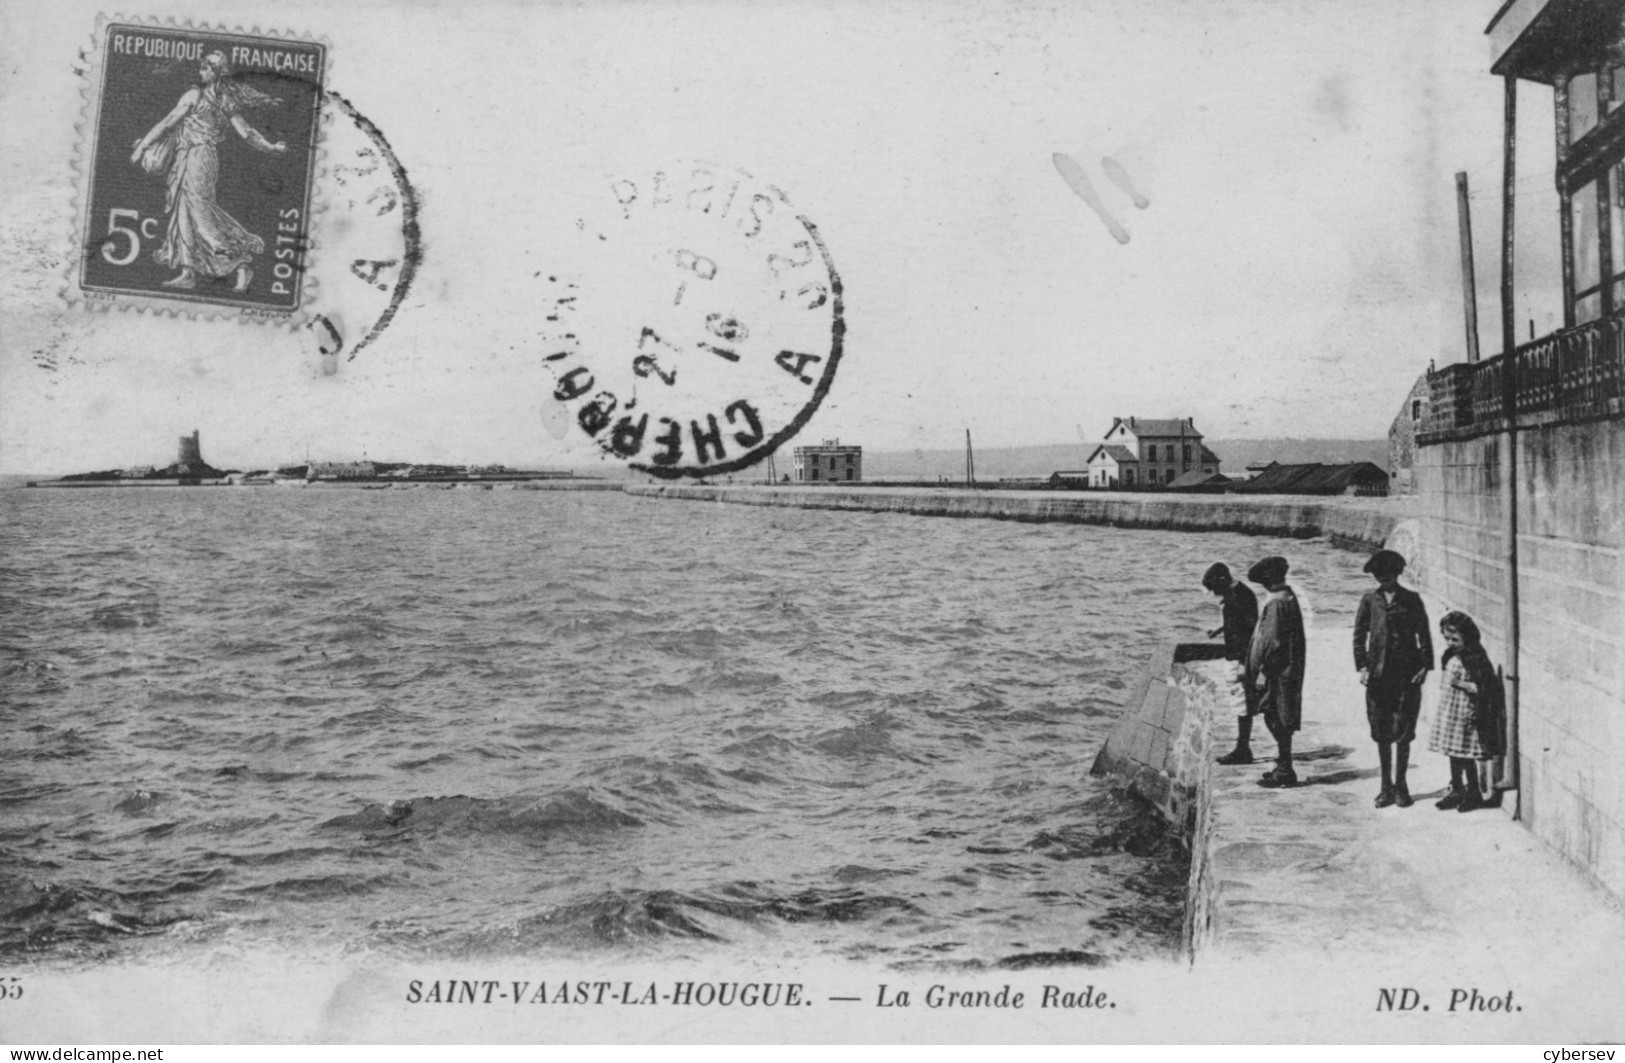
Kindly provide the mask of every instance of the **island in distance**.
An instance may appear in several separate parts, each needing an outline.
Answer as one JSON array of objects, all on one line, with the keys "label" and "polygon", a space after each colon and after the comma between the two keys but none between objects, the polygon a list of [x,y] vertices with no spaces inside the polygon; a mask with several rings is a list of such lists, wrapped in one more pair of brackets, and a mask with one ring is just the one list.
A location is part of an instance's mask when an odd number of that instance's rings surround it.
[{"label": "island in distance", "polygon": [[[29,488],[204,486],[306,486],[317,482],[378,487],[415,484],[467,484],[484,486],[531,481],[578,480],[572,471],[510,469],[502,465],[462,466],[420,463],[359,461],[353,462],[313,462],[285,467],[247,471],[217,469],[202,457],[199,431],[180,437],[177,459],[166,467],[140,466],[73,474],[54,480],[29,481]],[[591,480],[580,477],[583,486]]]}]

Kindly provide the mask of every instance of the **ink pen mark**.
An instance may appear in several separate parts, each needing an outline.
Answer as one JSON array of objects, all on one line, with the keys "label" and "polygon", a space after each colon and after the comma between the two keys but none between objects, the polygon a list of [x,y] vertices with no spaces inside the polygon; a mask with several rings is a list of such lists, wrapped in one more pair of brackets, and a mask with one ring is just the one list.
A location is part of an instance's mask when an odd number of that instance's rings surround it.
[{"label": "ink pen mark", "polygon": [[326,332],[326,338],[322,339],[318,333],[318,349],[321,355],[328,358],[334,357],[343,350],[344,344],[342,335],[332,320],[324,315],[318,315],[306,326],[315,332],[318,324],[322,325]]},{"label": "ink pen mark", "polygon": [[1149,201],[1136,190],[1130,176],[1121,164],[1111,157],[1107,156],[1101,159],[1101,166],[1106,175],[1122,192],[1130,197],[1136,208],[1143,210],[1149,206]]},{"label": "ink pen mark", "polygon": [[1056,152],[1052,157],[1055,166],[1070,188],[1086,202],[1102,221],[1118,244],[1127,244],[1131,237],[1102,202],[1092,183],[1077,162],[1071,156]]}]

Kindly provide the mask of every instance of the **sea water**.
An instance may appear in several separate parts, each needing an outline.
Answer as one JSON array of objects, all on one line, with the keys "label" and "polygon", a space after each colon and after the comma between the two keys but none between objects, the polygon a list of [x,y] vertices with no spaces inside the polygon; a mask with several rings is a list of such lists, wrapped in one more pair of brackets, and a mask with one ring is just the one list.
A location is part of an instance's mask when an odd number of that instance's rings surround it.
[{"label": "sea water", "polygon": [[1323,624],[1353,610],[1360,558],[1322,543],[1094,527],[774,509],[538,490],[183,489],[4,491],[0,503],[0,954],[10,962],[72,963],[159,958],[214,948],[373,951],[419,958],[777,956],[976,968],[1107,962],[1177,949],[1188,863],[1176,838],[1150,813],[1087,771],[1149,651],[1161,639],[1200,640],[1219,615],[1198,579],[1214,559],[1239,569],[1268,552],[1292,558],[1292,581]]}]

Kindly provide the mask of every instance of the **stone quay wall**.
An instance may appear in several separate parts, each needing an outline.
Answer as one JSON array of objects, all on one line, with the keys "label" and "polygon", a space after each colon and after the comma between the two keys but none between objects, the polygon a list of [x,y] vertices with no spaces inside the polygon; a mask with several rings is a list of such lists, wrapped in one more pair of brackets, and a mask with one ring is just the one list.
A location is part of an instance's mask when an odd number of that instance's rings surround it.
[{"label": "stone quay wall", "polygon": [[1182,945],[1187,958],[1193,960],[1212,937],[1215,884],[1210,839],[1213,818],[1212,809],[1213,721],[1233,712],[1242,695],[1222,657],[1223,645],[1167,643],[1155,649],[1125,701],[1123,712],[1092,765],[1091,775],[1109,777],[1158,809],[1177,830],[1191,856]]},{"label": "stone quay wall", "polygon": [[929,487],[893,488],[630,484],[624,489],[631,495],[764,506],[860,511],[909,513],[916,515],[1087,524],[1192,531],[1226,531],[1297,538],[1327,536],[1341,545],[1373,549],[1382,545],[1400,522],[1414,515],[1416,507],[1413,499],[1294,496],[1240,496],[1155,493],[1016,491]]},{"label": "stone quay wall", "polygon": [[[1618,898],[1625,898],[1625,700],[1625,565],[1625,422],[1617,419],[1521,429],[1518,446],[1520,655],[1519,800],[1521,819],[1535,835]],[[1415,574],[1427,593],[1475,618],[1494,662],[1505,664],[1504,434],[1421,444],[1416,454],[1420,538]]]}]

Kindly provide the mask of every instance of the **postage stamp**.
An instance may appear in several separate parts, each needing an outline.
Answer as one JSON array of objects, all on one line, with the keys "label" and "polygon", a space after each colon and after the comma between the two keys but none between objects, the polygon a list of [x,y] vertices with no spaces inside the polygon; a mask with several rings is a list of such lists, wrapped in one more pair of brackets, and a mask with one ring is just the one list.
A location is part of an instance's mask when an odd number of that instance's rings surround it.
[{"label": "postage stamp", "polygon": [[87,125],[77,255],[68,296],[94,304],[143,303],[185,310],[185,304],[212,304],[251,317],[282,317],[300,309],[306,299],[306,268],[327,50],[323,43],[294,37],[110,20],[99,26]]},{"label": "postage stamp", "polygon": [[607,179],[592,219],[577,221],[589,252],[579,271],[547,277],[554,289],[546,323],[546,359],[557,383],[552,397],[570,407],[576,424],[608,455],[646,474],[669,479],[722,475],[752,466],[794,436],[810,419],[830,389],[842,354],[845,329],[842,283],[818,227],[794,207],[785,193],[741,170],[697,162]]}]

